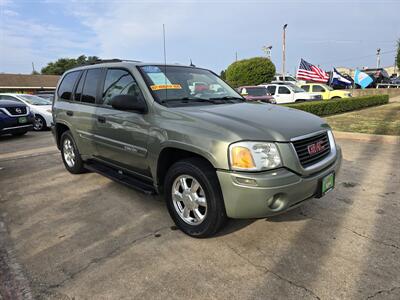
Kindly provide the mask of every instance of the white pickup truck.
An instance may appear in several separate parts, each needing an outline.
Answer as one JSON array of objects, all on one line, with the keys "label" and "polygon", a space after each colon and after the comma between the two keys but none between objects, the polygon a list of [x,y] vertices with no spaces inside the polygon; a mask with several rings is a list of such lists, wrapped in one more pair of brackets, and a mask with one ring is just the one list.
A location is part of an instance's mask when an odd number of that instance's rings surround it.
[{"label": "white pickup truck", "polygon": [[318,94],[309,93],[297,86],[293,84],[289,83],[273,83],[269,84],[265,84],[259,85],[266,87],[268,91],[276,100],[277,104],[290,103],[308,101],[322,100],[322,96]]}]

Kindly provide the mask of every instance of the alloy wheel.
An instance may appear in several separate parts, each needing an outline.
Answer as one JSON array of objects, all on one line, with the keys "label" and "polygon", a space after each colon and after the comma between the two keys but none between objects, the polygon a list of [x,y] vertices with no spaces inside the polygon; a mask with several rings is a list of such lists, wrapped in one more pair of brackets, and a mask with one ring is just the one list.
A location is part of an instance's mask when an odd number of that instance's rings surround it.
[{"label": "alloy wheel", "polygon": [[175,179],[172,188],[172,199],[174,207],[177,213],[182,220],[188,224],[193,225],[198,225],[202,223],[205,219],[207,214],[207,203],[206,198],[203,187],[200,184],[195,178],[189,175],[181,175]]},{"label": "alloy wheel", "polygon": [[63,153],[64,159],[67,164],[70,168],[74,167],[75,163],[75,153],[73,145],[70,139],[68,138],[66,138],[63,143]]}]

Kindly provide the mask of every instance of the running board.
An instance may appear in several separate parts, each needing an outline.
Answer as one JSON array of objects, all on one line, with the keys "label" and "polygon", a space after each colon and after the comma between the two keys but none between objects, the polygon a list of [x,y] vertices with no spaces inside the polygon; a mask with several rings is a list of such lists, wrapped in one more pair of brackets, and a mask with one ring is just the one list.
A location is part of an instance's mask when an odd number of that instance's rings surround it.
[{"label": "running board", "polygon": [[100,174],[115,181],[125,185],[148,195],[157,194],[152,184],[139,179],[136,177],[120,170],[113,168],[99,162],[89,161],[84,164],[84,167],[89,170]]}]

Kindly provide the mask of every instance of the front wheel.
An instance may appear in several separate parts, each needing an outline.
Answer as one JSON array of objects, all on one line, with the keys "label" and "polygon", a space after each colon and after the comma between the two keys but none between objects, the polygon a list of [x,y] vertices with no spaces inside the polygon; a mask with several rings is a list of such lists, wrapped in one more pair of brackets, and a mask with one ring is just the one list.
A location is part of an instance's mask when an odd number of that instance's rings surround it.
[{"label": "front wheel", "polygon": [[74,174],[78,174],[83,173],[86,171],[83,165],[83,161],[82,160],[75,142],[70,131],[67,131],[62,134],[60,141],[61,145],[61,153],[64,164],[66,168],[70,173]]},{"label": "front wheel", "polygon": [[46,129],[46,122],[43,117],[39,115],[35,115],[34,120],[34,125],[33,129],[36,131],[42,131]]},{"label": "front wheel", "polygon": [[201,238],[214,235],[222,226],[226,220],[226,214],[218,178],[215,171],[206,161],[196,158],[191,158],[177,162],[168,170],[165,181],[165,196],[169,212],[176,225],[185,233],[193,237]]}]

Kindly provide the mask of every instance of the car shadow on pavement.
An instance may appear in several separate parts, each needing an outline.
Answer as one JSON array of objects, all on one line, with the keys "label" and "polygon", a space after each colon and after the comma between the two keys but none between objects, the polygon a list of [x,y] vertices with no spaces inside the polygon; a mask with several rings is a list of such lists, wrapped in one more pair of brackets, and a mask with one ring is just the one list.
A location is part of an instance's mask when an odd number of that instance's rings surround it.
[{"label": "car shadow on pavement", "polygon": [[[290,241],[289,247],[279,254],[278,259],[271,257],[272,253],[267,252],[260,246],[258,250],[265,258],[274,260],[273,266],[259,261],[255,263],[266,271],[265,280],[263,284],[254,290],[254,298],[260,298],[260,290],[272,290],[279,291],[281,296],[290,298],[290,291],[295,288],[297,296],[320,299],[319,293],[334,297],[339,296],[347,298],[342,290],[343,285],[347,284],[348,277],[342,268],[336,268],[331,271],[335,274],[336,283],[326,279],[330,276],[326,268],[331,267],[333,261],[338,260],[345,264],[350,257],[342,256],[337,253],[332,253],[332,248],[341,247],[340,243],[349,243],[340,233],[345,225],[345,220],[350,211],[352,201],[358,196],[363,193],[363,184],[369,173],[360,168],[352,168],[351,163],[372,164],[371,160],[377,156],[383,146],[378,144],[371,148],[369,144],[359,145],[358,153],[351,162],[344,160],[342,167],[347,170],[338,175],[335,192],[330,193],[323,198],[309,202],[299,209],[291,211],[286,214],[267,219],[272,222],[300,221],[299,226],[300,230],[296,232]],[[351,201],[335,201],[340,199],[346,199]]]}]

